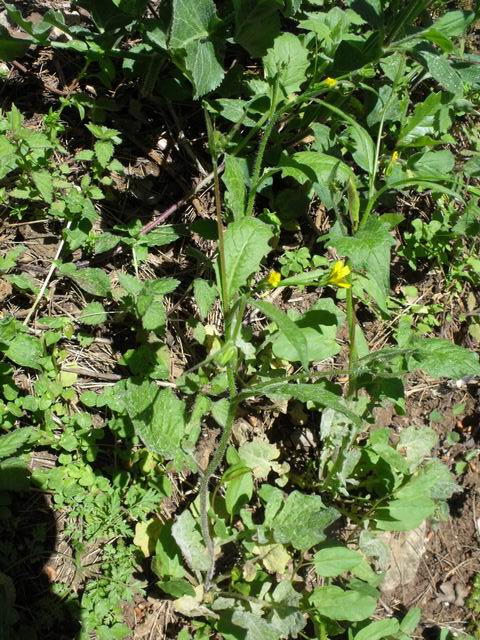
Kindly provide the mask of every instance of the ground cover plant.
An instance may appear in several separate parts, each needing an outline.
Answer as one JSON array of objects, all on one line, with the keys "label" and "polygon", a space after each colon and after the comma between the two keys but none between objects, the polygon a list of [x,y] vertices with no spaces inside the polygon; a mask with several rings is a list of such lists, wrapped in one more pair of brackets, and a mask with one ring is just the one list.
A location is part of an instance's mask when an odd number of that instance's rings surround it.
[{"label": "ground cover plant", "polygon": [[[121,0],[66,2],[2,3],[0,38],[3,82],[0,118],[0,191],[5,249],[0,260],[0,380],[0,638],[157,638],[251,640],[302,638],[365,640],[479,638],[477,522],[475,507],[478,419],[476,411],[480,314],[478,305],[479,155],[476,130],[480,68],[475,48],[477,7],[453,2],[356,0],[167,1]],[[453,542],[434,547],[457,517]],[[427,568],[427,586],[423,588],[421,561]]]}]

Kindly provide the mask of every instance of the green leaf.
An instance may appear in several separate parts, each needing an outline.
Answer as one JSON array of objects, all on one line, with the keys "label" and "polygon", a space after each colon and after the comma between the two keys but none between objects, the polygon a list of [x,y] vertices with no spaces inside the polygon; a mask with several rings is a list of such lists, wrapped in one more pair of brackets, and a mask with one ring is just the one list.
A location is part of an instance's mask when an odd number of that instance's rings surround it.
[{"label": "green leaf", "polygon": [[309,402],[331,408],[348,417],[352,422],[358,426],[362,425],[361,419],[346,406],[342,398],[327,390],[323,384],[319,383],[310,384],[302,383],[297,384],[293,383],[280,383],[269,385],[261,390],[266,396],[278,396],[290,398],[295,398],[303,402]]},{"label": "green leaf", "polygon": [[455,156],[448,150],[443,150],[439,151],[428,151],[424,153],[415,154],[409,158],[407,168],[412,168],[419,177],[424,177],[430,179],[438,177],[439,179],[451,173],[455,164]]},{"label": "green leaf", "polygon": [[165,581],[158,582],[157,585],[161,590],[170,595],[176,598],[179,598],[186,595],[193,597],[195,596],[195,591],[192,585],[186,580],[177,578]]},{"label": "green leaf", "polygon": [[219,61],[213,43],[209,41],[198,41],[189,44],[185,47],[186,51],[186,67],[190,71],[195,89],[195,97],[197,98],[202,96],[217,88],[221,83],[224,77],[224,71],[223,66]]},{"label": "green leaf", "polygon": [[[234,40],[248,51],[252,57],[262,57],[273,44],[276,37],[280,32],[280,23],[279,10],[283,5],[282,0],[234,0],[233,3],[235,11],[235,21]],[[261,23],[262,28],[258,28]]]},{"label": "green leaf", "polygon": [[422,612],[420,608],[413,608],[407,613],[403,619],[400,624],[400,628],[402,632],[408,634],[413,633],[416,629],[421,619],[421,614]]},{"label": "green leaf", "polygon": [[268,617],[270,622],[280,631],[281,637],[289,639],[298,637],[300,632],[306,625],[307,621],[300,607],[301,595],[293,587],[291,582],[285,580],[277,585],[272,595],[272,599],[276,606],[272,610]]},{"label": "green leaf", "polygon": [[337,547],[330,547],[322,549],[315,554],[313,558],[314,567],[318,575],[325,577],[335,577],[352,570],[363,561],[363,557],[357,551],[344,547],[339,546]]},{"label": "green leaf", "polygon": [[462,35],[475,18],[475,13],[471,11],[454,10],[456,11],[449,11],[432,23],[432,28],[448,37],[457,37]]},{"label": "green leaf", "polygon": [[162,300],[156,300],[149,296],[140,296],[137,304],[137,308],[141,316],[142,324],[147,331],[157,331],[165,326],[166,318],[166,313]]},{"label": "green leaf", "polygon": [[161,578],[166,577],[179,578],[183,578],[185,573],[179,548],[174,539],[172,533],[173,521],[165,523],[159,533],[156,545],[155,558],[153,559],[152,568],[156,575]]},{"label": "green leaf", "polygon": [[225,203],[232,212],[235,219],[240,219],[245,215],[246,199],[246,188],[249,182],[248,166],[245,159],[230,155],[227,155],[225,159],[225,168],[222,178],[227,190],[225,194]]},{"label": "green leaf", "polygon": [[145,381],[140,384],[133,380],[128,380],[126,385],[125,402],[125,408],[132,422],[136,432],[148,449],[169,459],[173,459],[178,452],[185,430],[185,403],[177,398],[170,388],[161,390],[153,382]]},{"label": "green leaf", "polygon": [[275,541],[285,544],[290,543],[295,549],[306,550],[322,542],[326,539],[325,529],[338,519],[340,514],[332,507],[326,507],[318,495],[306,495],[294,490],[288,497],[281,511],[274,519],[272,525]]},{"label": "green leaf", "polygon": [[216,286],[208,281],[203,279],[198,278],[193,281],[195,301],[198,307],[201,319],[204,320],[208,315],[218,295],[218,292]]},{"label": "green leaf", "polygon": [[270,226],[255,218],[243,218],[228,225],[225,234],[225,258],[227,275],[226,280],[226,290],[229,301],[231,301],[240,288],[246,284],[250,275],[259,269],[260,262],[270,251],[269,241],[273,234]]},{"label": "green leaf", "polygon": [[279,640],[281,637],[279,630],[273,625],[256,613],[253,613],[236,608],[233,613],[232,618],[232,622],[239,627],[246,630],[246,633],[242,634],[241,636],[243,640]]},{"label": "green leaf", "polygon": [[456,345],[445,339],[436,338],[426,339],[418,339],[414,344],[418,349],[412,359],[412,364],[417,365],[412,367],[409,362],[409,369],[412,370],[419,368],[432,377],[436,378],[440,378],[444,377],[453,380],[457,380],[469,375],[476,376],[480,375],[480,366],[478,355],[474,352],[460,346]]},{"label": "green leaf", "polygon": [[418,495],[410,495],[391,501],[386,508],[379,509],[375,515],[376,524],[378,529],[390,531],[409,531],[414,529],[435,512],[435,504],[433,500],[425,495],[420,494]]},{"label": "green leaf", "polygon": [[354,636],[354,640],[380,640],[396,634],[399,630],[400,626],[398,620],[394,619],[387,619],[383,620],[379,620],[372,622],[365,627]]},{"label": "green leaf", "polygon": [[36,188],[45,202],[51,204],[53,200],[53,182],[51,174],[47,171],[33,171],[31,175]]},{"label": "green leaf", "polygon": [[162,246],[173,242],[183,235],[184,231],[180,225],[163,225],[145,234],[139,236],[138,243],[149,247],[158,246]]},{"label": "green leaf", "polygon": [[370,135],[362,126],[357,124],[349,126],[349,133],[354,142],[355,148],[352,154],[355,161],[358,166],[366,171],[369,175],[373,175],[375,164],[375,145]]},{"label": "green leaf", "polygon": [[251,300],[251,304],[261,311],[267,317],[276,324],[284,337],[292,347],[305,370],[308,370],[309,355],[308,353],[307,342],[304,335],[299,331],[297,325],[283,312],[274,305],[266,301],[258,301]]},{"label": "green leaf", "polygon": [[275,39],[273,47],[269,49],[267,54],[263,59],[265,74],[266,78],[273,83],[278,80],[281,89],[285,97],[300,90],[301,85],[305,82],[308,65],[308,51],[299,37],[291,33],[283,33]]},{"label": "green leaf", "polygon": [[223,65],[218,61],[218,55],[210,38],[218,22],[214,0],[199,0],[193,3],[188,0],[174,0],[173,7],[173,17],[169,43],[169,47],[173,49],[183,49],[186,53],[186,66],[191,74],[195,89],[195,95],[198,97],[216,88],[223,79],[224,75]]},{"label": "green leaf", "polygon": [[[17,167],[17,160],[18,162],[17,152],[15,147],[4,135],[0,135],[0,179],[2,179],[6,176],[13,170]],[[1,51],[1,43],[0,45],[0,53]]]},{"label": "green leaf", "polygon": [[102,269],[96,268],[86,268],[78,269],[71,263],[66,264],[62,264],[58,266],[58,272],[62,275],[71,279],[84,291],[94,296],[103,297],[107,297],[110,292],[111,288],[110,280],[108,276]]},{"label": "green leaf", "polygon": [[225,501],[225,505],[228,512],[231,515],[238,513],[241,507],[250,500],[253,494],[254,487],[252,474],[249,468],[242,466],[241,470],[242,472],[233,477],[226,482]]},{"label": "green leaf", "polygon": [[443,93],[431,93],[425,101],[416,105],[412,115],[408,118],[401,131],[397,143],[398,146],[407,146],[417,139],[436,132],[435,116],[442,106]]},{"label": "green leaf", "polygon": [[21,428],[17,428],[13,431],[0,436],[0,459],[6,458],[18,453],[26,443],[30,443],[39,438],[38,432],[33,427],[23,427]]},{"label": "green leaf", "polygon": [[354,172],[344,162],[330,155],[314,151],[301,151],[290,156],[282,155],[279,164],[282,170],[282,177],[291,177],[301,184],[310,183],[312,191],[318,194],[324,204],[329,208],[333,208],[340,199],[342,193],[337,184],[346,185],[350,179],[355,180]]},{"label": "green leaf", "polygon": [[97,140],[94,145],[95,155],[98,162],[103,169],[105,169],[112,158],[114,153],[114,146],[112,142],[108,141],[101,140]]},{"label": "green leaf", "polygon": [[421,57],[425,62],[428,70],[432,78],[438,82],[442,87],[451,93],[457,95],[463,95],[463,82],[461,77],[458,72],[454,69],[447,57],[439,55],[438,53],[432,53],[428,51],[421,51]]},{"label": "green leaf", "polygon": [[184,557],[190,568],[196,571],[209,571],[211,564],[211,560],[203,540],[200,530],[196,521],[188,510],[184,510],[176,519],[172,527],[172,534]]},{"label": "green leaf", "polygon": [[[340,351],[340,347],[336,340],[337,327],[343,321],[344,316],[335,305],[332,300],[327,298],[319,300],[311,309],[298,319],[294,321],[298,334],[303,336],[307,342],[308,362],[319,362],[335,355]],[[276,357],[292,362],[299,361],[298,354],[282,333],[278,333],[273,337],[272,350]],[[322,278],[327,274],[322,270]],[[293,280],[288,277],[288,281]]]},{"label": "green leaf", "polygon": [[37,295],[39,291],[39,288],[35,280],[30,275],[26,274],[12,274],[4,276],[4,279],[14,285],[14,287],[23,291],[27,291],[33,293]]},{"label": "green leaf", "polygon": [[12,37],[4,26],[0,24],[0,60],[8,62],[24,56],[28,49],[33,43],[33,41],[28,39],[21,39]]},{"label": "green leaf", "polygon": [[98,325],[103,323],[107,321],[107,314],[102,304],[98,302],[91,302],[85,306],[81,313],[79,317],[79,322],[86,325]]},{"label": "green leaf", "polygon": [[388,227],[377,219],[371,217],[364,226],[353,236],[330,236],[328,244],[336,248],[341,255],[349,257],[355,270],[364,270],[371,279],[378,285],[382,298],[376,302],[385,310],[386,302],[390,289],[390,249],[394,242]]},{"label": "green leaf", "polygon": [[324,586],[322,587],[316,587],[309,599],[312,604],[322,616],[335,620],[360,621],[369,618],[375,611],[377,600],[370,595],[364,594],[354,590],[344,590],[337,586]]},{"label": "green leaf", "polygon": [[32,336],[20,333],[10,342],[4,354],[17,365],[38,370],[42,370],[42,368],[38,361],[43,357],[44,353],[40,340]]}]

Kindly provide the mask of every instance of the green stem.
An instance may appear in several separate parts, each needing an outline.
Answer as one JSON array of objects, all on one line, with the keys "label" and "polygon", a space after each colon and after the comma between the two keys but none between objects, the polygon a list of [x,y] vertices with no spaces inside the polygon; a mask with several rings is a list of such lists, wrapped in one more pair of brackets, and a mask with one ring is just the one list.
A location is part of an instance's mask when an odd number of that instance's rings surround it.
[{"label": "green stem", "polygon": [[[210,533],[210,526],[208,514],[209,508],[209,482],[223,459],[230,437],[235,417],[237,403],[231,399],[229,407],[226,423],[216,450],[205,472],[202,477],[199,490],[200,500],[200,512],[202,533],[211,561],[211,565],[206,577],[205,584],[205,589],[209,591],[215,568],[215,554],[214,543]],[[229,365],[230,376],[233,380],[233,371]]]},{"label": "green stem", "polygon": [[352,397],[356,391],[356,376],[354,372],[358,358],[357,353],[355,340],[356,324],[355,306],[354,301],[352,287],[351,287],[346,290],[346,303],[347,319],[349,334],[349,361],[348,365],[349,373],[349,379],[347,397]]},{"label": "green stem", "polygon": [[265,129],[264,134],[260,143],[255,161],[251,182],[251,187],[248,198],[245,215],[250,217],[253,213],[254,204],[260,180],[260,175],[263,164],[264,156],[267,144],[272,132],[278,116],[276,112],[276,108],[278,85],[278,81],[276,81],[273,90],[272,101],[269,116],[268,123]]},{"label": "green stem", "polygon": [[205,106],[204,110],[209,147],[212,160],[214,187],[214,191],[216,218],[218,235],[218,242],[220,269],[220,282],[222,294],[224,312],[224,316],[228,310],[229,303],[226,282],[226,265],[225,254],[224,231],[221,208],[221,200],[219,179],[217,153],[213,125],[208,111]]}]

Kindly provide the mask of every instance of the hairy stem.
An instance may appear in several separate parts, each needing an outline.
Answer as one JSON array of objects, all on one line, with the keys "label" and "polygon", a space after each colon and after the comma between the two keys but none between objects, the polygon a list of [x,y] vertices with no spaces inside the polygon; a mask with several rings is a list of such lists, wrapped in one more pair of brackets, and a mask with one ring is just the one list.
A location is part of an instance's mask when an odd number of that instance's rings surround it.
[{"label": "hairy stem", "polygon": [[[214,573],[215,567],[215,558],[214,543],[210,533],[210,526],[208,514],[209,508],[209,482],[223,459],[230,437],[234,421],[237,406],[235,401],[231,399],[229,407],[226,423],[216,450],[205,472],[202,477],[199,490],[200,500],[200,510],[202,534],[211,560],[211,565],[206,577],[205,584],[205,589],[209,590]],[[233,372],[229,366],[229,368],[233,377]]]},{"label": "hairy stem", "polygon": [[267,144],[277,120],[278,114],[276,111],[276,107],[278,87],[278,81],[276,81],[273,90],[271,108],[269,114],[269,119],[259,146],[254,166],[251,182],[251,187],[248,198],[246,209],[246,216],[251,216],[253,213],[254,204],[259,184],[261,169],[262,169],[264,156]]}]

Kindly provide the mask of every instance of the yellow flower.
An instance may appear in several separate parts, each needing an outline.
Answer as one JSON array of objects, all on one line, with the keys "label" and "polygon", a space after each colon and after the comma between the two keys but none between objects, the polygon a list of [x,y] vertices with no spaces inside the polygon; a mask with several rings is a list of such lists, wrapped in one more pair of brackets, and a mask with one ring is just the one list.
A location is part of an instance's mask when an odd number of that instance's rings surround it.
[{"label": "yellow flower", "polygon": [[394,163],[396,163],[398,159],[399,155],[398,151],[394,151],[392,154],[391,158],[391,162]]},{"label": "yellow flower", "polygon": [[275,288],[279,286],[281,279],[281,275],[279,272],[272,270],[269,274],[267,278],[267,282],[271,287]]},{"label": "yellow flower", "polygon": [[328,77],[324,80],[324,84],[329,88],[334,88],[337,84],[337,80],[333,78],[329,77]]},{"label": "yellow flower", "polygon": [[346,279],[348,275],[352,272],[349,266],[345,264],[343,260],[339,260],[334,263],[327,281],[327,285],[328,284],[334,285],[343,288],[350,288],[351,284]]}]

